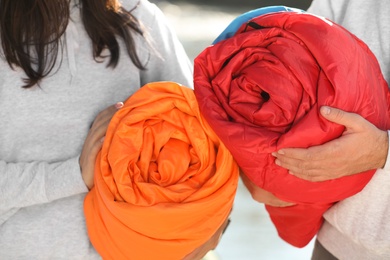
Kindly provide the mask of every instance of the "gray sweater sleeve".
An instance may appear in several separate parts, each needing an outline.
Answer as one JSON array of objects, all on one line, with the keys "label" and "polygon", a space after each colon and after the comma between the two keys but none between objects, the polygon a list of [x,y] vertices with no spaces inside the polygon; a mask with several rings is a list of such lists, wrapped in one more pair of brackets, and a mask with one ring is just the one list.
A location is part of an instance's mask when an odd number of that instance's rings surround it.
[{"label": "gray sweater sleeve", "polygon": [[0,194],[0,212],[5,212],[13,208],[17,208],[29,206],[36,204],[46,203],[58,199],[89,191],[82,180],[77,157],[62,162],[50,163],[42,162],[20,163],[9,163],[0,161]]},{"label": "gray sweater sleeve", "polygon": [[141,72],[141,76],[142,84],[144,84],[155,81],[174,81],[188,87],[193,88],[193,66],[186,53],[183,46],[164,15],[160,9],[153,5],[153,8],[149,8],[154,11],[150,16],[154,18],[146,20],[148,24],[145,24],[147,30],[152,40],[151,44],[156,53],[151,52],[146,70]]},{"label": "gray sweater sleeve", "polygon": [[327,0],[322,0],[318,1],[313,1],[307,11],[308,12],[315,14],[320,14],[320,15],[329,19],[333,20],[335,19],[334,15],[333,7],[331,1]]}]

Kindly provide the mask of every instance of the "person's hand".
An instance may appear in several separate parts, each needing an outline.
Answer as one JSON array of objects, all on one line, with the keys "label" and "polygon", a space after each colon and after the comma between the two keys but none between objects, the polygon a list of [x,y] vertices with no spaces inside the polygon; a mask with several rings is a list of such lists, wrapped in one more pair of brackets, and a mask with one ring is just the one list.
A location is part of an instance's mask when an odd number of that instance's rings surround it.
[{"label": "person's hand", "polygon": [[383,168],[386,162],[388,147],[388,136],[387,131],[382,131],[358,114],[350,113],[335,108],[323,107],[320,109],[322,116],[328,120],[347,127],[341,137],[318,146],[309,147],[308,149],[294,148],[284,148],[272,154],[276,157],[275,163],[289,170],[290,173],[300,178],[314,182],[319,181],[324,181],[358,173],[373,169]]},{"label": "person's hand", "polygon": [[254,200],[258,202],[263,203],[270,206],[277,207],[286,207],[295,205],[295,203],[287,202],[282,200],[278,198],[273,194],[259,187],[252,182],[245,174],[241,172],[240,175],[243,182],[247,188],[251,195]]},{"label": "person's hand", "polygon": [[96,157],[102,146],[105,134],[110,121],[115,112],[123,106],[123,102],[119,102],[107,108],[99,113],[92,124],[85,141],[82,150],[79,161],[82,177],[88,189],[92,188],[94,184],[93,175],[94,177],[94,169]]}]

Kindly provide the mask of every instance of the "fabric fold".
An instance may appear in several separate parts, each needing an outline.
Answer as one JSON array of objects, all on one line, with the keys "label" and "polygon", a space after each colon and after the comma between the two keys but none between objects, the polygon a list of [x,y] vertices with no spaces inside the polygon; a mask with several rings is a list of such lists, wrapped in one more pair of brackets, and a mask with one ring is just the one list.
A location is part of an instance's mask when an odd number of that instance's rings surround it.
[{"label": "fabric fold", "polygon": [[303,247],[315,236],[323,220],[321,215],[336,202],[360,192],[371,178],[375,171],[370,171],[334,180],[314,183],[299,179],[275,164],[271,153],[285,147],[307,147],[322,144],[338,137],[344,132],[344,127],[325,120],[319,113],[319,109],[323,104],[359,114],[381,129],[388,129],[390,125],[390,94],[375,57],[363,42],[340,26],[327,19],[303,12],[288,9],[282,12],[272,12],[249,19],[241,25],[232,37],[219,36],[219,41],[205,49],[195,60],[194,75],[195,92],[201,111],[208,122],[230,151],[244,173],[254,185],[271,192],[282,200],[298,203],[295,207],[279,208],[267,206],[267,210],[281,238],[294,246]]},{"label": "fabric fold", "polygon": [[114,116],[109,125],[102,149],[97,158],[95,169],[95,186],[86,197],[84,208],[89,235],[93,245],[104,259],[180,259],[207,241],[216,231],[230,214],[238,182],[238,167],[231,154],[200,114],[198,106],[193,90],[173,82],[156,82],[145,85],[127,100],[124,105]]}]

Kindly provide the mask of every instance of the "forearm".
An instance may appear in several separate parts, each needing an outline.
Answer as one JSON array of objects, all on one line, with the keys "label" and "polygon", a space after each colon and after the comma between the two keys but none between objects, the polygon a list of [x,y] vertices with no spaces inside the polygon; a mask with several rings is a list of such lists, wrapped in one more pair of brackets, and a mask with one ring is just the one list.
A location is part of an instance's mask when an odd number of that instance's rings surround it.
[{"label": "forearm", "polygon": [[8,163],[4,161],[0,161],[0,210],[5,211],[14,208],[26,207],[36,204],[46,203],[58,199],[89,191],[82,180],[78,160],[78,156],[65,161],[50,164],[45,162],[17,163]]}]

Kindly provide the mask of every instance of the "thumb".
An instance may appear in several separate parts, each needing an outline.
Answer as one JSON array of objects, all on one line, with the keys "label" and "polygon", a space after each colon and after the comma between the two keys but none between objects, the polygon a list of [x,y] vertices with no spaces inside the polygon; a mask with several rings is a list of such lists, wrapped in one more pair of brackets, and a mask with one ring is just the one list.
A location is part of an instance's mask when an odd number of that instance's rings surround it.
[{"label": "thumb", "polygon": [[358,126],[361,118],[358,114],[346,112],[342,110],[335,108],[327,106],[321,106],[320,111],[321,115],[326,119],[330,121],[338,124],[343,125],[348,128],[352,128]]}]

